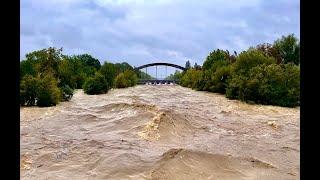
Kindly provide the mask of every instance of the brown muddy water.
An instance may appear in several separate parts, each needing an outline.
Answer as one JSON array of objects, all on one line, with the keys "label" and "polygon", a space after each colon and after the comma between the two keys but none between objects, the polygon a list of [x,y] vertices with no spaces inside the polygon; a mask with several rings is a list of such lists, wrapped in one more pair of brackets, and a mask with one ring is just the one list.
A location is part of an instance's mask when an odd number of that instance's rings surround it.
[{"label": "brown muddy water", "polygon": [[184,179],[299,179],[300,163],[300,109],[246,104],[235,100],[228,100],[222,95],[211,93],[195,91],[187,88],[172,85],[152,86],[140,85],[132,88],[111,90],[108,94],[100,95],[85,95],[82,90],[77,90],[71,101],[61,103],[54,107],[42,108],[36,107],[20,108],[20,135],[20,165],[21,179]]}]

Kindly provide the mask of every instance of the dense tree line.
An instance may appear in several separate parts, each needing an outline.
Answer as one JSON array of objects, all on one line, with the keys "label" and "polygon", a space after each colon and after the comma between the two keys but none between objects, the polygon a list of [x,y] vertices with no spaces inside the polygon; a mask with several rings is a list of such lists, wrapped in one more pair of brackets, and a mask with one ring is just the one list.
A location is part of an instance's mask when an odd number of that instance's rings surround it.
[{"label": "dense tree line", "polygon": [[300,102],[300,41],[292,34],[276,40],[273,44],[260,44],[240,53],[239,56],[235,51],[232,55],[228,51],[217,49],[210,53],[204,62],[202,67],[190,67],[190,63],[186,63],[188,70],[182,73],[176,73],[169,78],[180,78],[180,85],[202,91],[215,92],[225,94],[227,98],[263,104],[277,105],[291,107],[298,106]]},{"label": "dense tree line", "polygon": [[72,98],[74,89],[79,89],[83,88],[85,93],[90,94],[97,94],[106,93],[112,88],[121,86],[121,88],[133,86],[137,83],[137,73],[132,66],[127,63],[114,63],[105,62],[102,66],[99,60],[87,54],[68,56],[62,54],[62,49],[58,49],[52,47],[36,51],[26,54],[26,59],[20,62],[20,104],[30,106],[36,105],[39,106],[50,106],[55,105],[61,101],[66,101]]}]

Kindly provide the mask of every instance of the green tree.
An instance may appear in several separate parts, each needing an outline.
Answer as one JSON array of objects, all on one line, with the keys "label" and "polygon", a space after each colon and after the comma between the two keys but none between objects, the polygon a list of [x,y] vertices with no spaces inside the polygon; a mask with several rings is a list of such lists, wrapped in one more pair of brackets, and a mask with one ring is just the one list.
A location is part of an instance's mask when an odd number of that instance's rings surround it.
[{"label": "green tree", "polygon": [[61,90],[57,87],[58,83],[54,76],[50,74],[46,74],[41,78],[39,80],[39,87],[38,91],[37,105],[41,107],[45,107],[54,105],[58,104],[62,97],[62,94]]},{"label": "green tree", "polygon": [[43,74],[51,73],[52,74],[56,77],[58,68],[58,64],[59,62],[62,58],[62,53],[61,55],[62,49],[57,49],[53,47],[49,47],[48,49],[44,49],[36,51],[26,54],[26,60],[29,61],[34,61],[32,62],[36,65],[35,66],[36,73]]},{"label": "green tree", "polygon": [[115,79],[115,84],[116,88],[124,88],[129,87],[128,82],[125,77],[124,73],[120,73],[120,75],[119,73]]},{"label": "green tree", "polygon": [[38,95],[39,83],[38,79],[36,77],[26,74],[28,75],[23,76],[23,77],[20,83],[20,103],[23,107],[24,105],[31,106],[36,105],[37,95]]},{"label": "green tree", "polygon": [[256,46],[256,49],[262,52],[265,56],[269,56],[275,58],[275,59],[278,65],[279,64],[283,61],[282,60],[279,50],[272,45],[267,43],[263,43],[265,44],[260,44]]},{"label": "green tree", "polygon": [[293,35],[295,34],[291,34],[287,36],[282,36],[282,38],[275,41],[273,45],[279,52],[282,59],[282,63],[293,63],[297,65],[300,64],[300,42],[298,42],[298,39]]},{"label": "green tree", "polygon": [[210,80],[210,84],[208,90],[212,92],[220,93],[224,94],[226,91],[227,84],[227,80],[228,80],[231,74],[230,73],[230,66],[220,66],[220,67],[216,69],[216,70],[212,75]]},{"label": "green tree", "polygon": [[138,80],[136,73],[132,70],[126,70],[124,73],[125,76],[129,81],[130,88],[132,86],[135,86],[137,84]]},{"label": "green tree", "polygon": [[62,95],[61,91],[57,86],[57,82],[55,78],[54,78],[52,74],[46,74],[42,76],[38,75],[34,77],[30,75],[25,75],[21,81],[20,88],[20,104],[23,105],[31,106],[35,105],[42,106],[49,106],[56,105],[61,99]]},{"label": "green tree", "polygon": [[196,63],[194,65],[194,69],[200,70],[201,68],[201,66]]},{"label": "green tree", "polygon": [[60,61],[58,65],[58,69],[59,87],[67,86],[66,85],[73,89],[77,87],[76,76],[75,70],[74,68],[74,64],[70,61],[66,59],[64,59]]},{"label": "green tree", "polygon": [[87,79],[84,84],[83,87],[85,93],[91,95],[96,94],[100,94],[108,92],[109,88],[110,90],[109,84],[105,78],[106,77],[99,72],[96,72],[95,76],[87,78]]},{"label": "green tree", "polygon": [[247,74],[251,68],[263,64],[269,64],[276,63],[275,59],[272,57],[266,56],[260,51],[253,48],[250,49],[239,54],[239,55],[236,60],[237,61],[233,63],[231,67],[231,70],[233,74]]},{"label": "green tree", "polygon": [[116,75],[117,75],[126,71],[127,70],[134,70],[132,66],[125,62],[121,62],[123,63],[115,63],[114,65],[116,73]]},{"label": "green tree", "polygon": [[124,88],[133,86],[137,84],[137,80],[138,80],[137,76],[135,72],[131,70],[126,70],[125,72],[118,74],[116,78],[115,79],[115,84],[116,88]]},{"label": "green tree", "polygon": [[226,94],[228,98],[235,98],[239,99],[243,101],[252,101],[261,104],[267,104],[285,106],[291,107],[299,105],[300,101],[300,71],[298,66],[291,64],[280,65],[276,64],[262,64],[252,68],[247,75],[238,75],[232,78],[228,88]]},{"label": "green tree", "polygon": [[155,78],[146,73],[141,70],[134,70],[137,75],[138,79],[155,79]]},{"label": "green tree", "polygon": [[60,88],[62,92],[62,99],[65,101],[67,101],[71,99],[73,95],[73,89],[68,86],[69,85],[65,85],[61,87]]},{"label": "green tree", "polygon": [[91,55],[87,54],[81,54],[83,55],[78,55],[74,57],[80,60],[80,61],[84,63],[85,66],[92,67],[96,69],[96,70],[100,69],[101,65],[99,60],[95,58],[94,59]]},{"label": "green tree", "polygon": [[185,87],[188,87],[194,89],[198,89],[199,85],[200,83],[201,85],[202,71],[200,70],[192,69],[188,69],[190,70],[187,70],[183,76],[182,76],[180,84]]},{"label": "green tree", "polygon": [[105,62],[99,71],[104,77],[107,83],[109,88],[112,88],[114,85],[114,81],[117,74],[116,73],[116,69],[115,65],[111,63]]},{"label": "green tree", "polygon": [[233,63],[230,70],[231,76],[227,81],[226,96],[229,98],[233,99],[237,99],[242,97],[242,93],[247,93],[242,89],[247,86],[246,85],[247,79],[248,79],[248,75],[251,69],[257,66],[265,64],[268,65],[276,63],[275,59],[274,58],[269,56],[265,56],[262,52],[256,49],[252,48],[248,50],[243,52],[237,57],[236,62]]},{"label": "green tree", "polygon": [[176,70],[174,74],[170,74],[167,78],[166,76],[166,80],[169,80],[180,81],[182,76],[182,73],[177,70]]},{"label": "green tree", "polygon": [[185,67],[187,70],[191,68],[191,65],[189,60],[188,60],[185,65]]},{"label": "green tree", "polygon": [[20,81],[24,76],[29,75],[35,76],[36,75],[35,64],[33,61],[29,60],[24,60],[20,62]]},{"label": "green tree", "polygon": [[214,63],[223,61],[226,62],[227,62],[230,56],[228,52],[227,51],[223,51],[223,50],[218,49],[216,50],[215,50],[208,55],[203,65],[203,69],[206,70],[210,69],[214,64]]}]

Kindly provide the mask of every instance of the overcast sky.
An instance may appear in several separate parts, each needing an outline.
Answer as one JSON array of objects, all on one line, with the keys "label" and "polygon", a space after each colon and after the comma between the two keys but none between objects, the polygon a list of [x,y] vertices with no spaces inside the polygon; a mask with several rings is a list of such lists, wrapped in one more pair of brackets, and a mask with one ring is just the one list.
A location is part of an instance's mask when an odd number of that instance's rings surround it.
[{"label": "overcast sky", "polygon": [[115,62],[127,62],[133,66],[154,62],[170,62],[184,66],[187,59],[193,64],[196,62],[201,65],[210,51],[218,48],[227,49],[231,52],[235,51],[239,52],[257,44],[265,42],[271,43],[282,35],[287,35],[293,33],[298,37],[300,36],[300,5],[299,0],[44,0],[21,0],[20,60],[24,59],[26,53],[52,46],[59,48],[63,46],[63,53],[68,55],[86,53],[90,54],[102,62],[106,61]]}]

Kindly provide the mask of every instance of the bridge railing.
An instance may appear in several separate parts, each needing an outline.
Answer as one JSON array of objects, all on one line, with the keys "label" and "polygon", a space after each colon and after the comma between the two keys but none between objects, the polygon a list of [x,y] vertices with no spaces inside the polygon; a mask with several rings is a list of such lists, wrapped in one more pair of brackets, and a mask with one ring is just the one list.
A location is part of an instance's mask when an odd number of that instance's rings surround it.
[{"label": "bridge railing", "polygon": [[139,81],[138,79],[138,84],[177,84],[180,82],[176,80],[149,80],[147,79],[143,80],[145,79],[140,79]]}]

